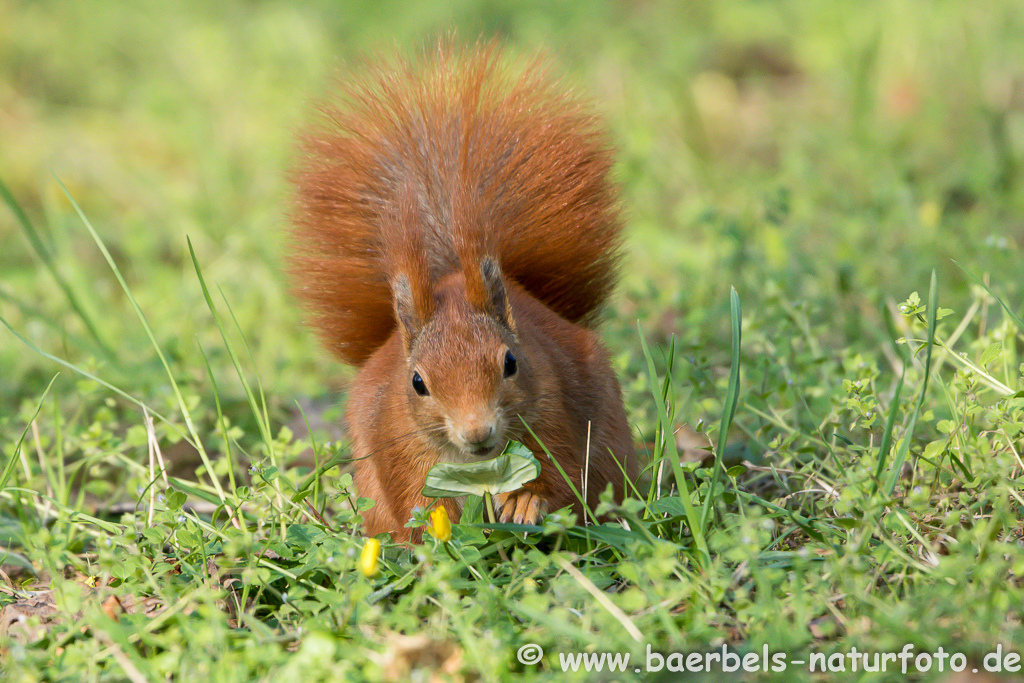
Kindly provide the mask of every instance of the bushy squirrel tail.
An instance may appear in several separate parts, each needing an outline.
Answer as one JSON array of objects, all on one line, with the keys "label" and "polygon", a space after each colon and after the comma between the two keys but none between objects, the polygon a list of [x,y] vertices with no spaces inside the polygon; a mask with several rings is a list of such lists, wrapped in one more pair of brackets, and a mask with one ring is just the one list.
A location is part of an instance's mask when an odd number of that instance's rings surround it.
[{"label": "bushy squirrel tail", "polygon": [[427,304],[439,279],[450,272],[479,273],[483,258],[496,258],[504,274],[568,321],[591,327],[615,285],[621,242],[621,226],[616,189],[610,179],[611,155],[600,122],[568,87],[550,77],[543,62],[536,61],[521,69],[510,68],[494,43],[458,49],[448,39],[413,61],[397,57],[373,63],[339,86],[337,99],[321,107],[322,120],[302,137],[303,156],[291,177],[297,189],[297,205],[293,213],[291,272],[296,294],[309,310],[325,344],[343,360],[358,367],[389,337],[395,327],[391,290],[399,276],[408,278],[414,300]]}]

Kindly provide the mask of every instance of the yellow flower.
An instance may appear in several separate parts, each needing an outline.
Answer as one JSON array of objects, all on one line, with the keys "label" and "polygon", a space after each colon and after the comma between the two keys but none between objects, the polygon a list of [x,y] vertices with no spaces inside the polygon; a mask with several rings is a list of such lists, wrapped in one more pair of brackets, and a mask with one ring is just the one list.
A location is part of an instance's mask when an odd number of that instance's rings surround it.
[{"label": "yellow flower", "polygon": [[378,563],[381,546],[380,541],[375,538],[368,538],[365,543],[361,553],[359,565],[360,571],[367,577],[373,577],[378,571]]},{"label": "yellow flower", "polygon": [[934,201],[926,201],[921,206],[919,210],[919,219],[922,226],[926,228],[932,229],[939,225],[942,218],[942,209],[938,203]]},{"label": "yellow flower", "polygon": [[450,541],[451,537],[451,524],[445,507],[440,505],[431,512],[429,519],[428,530],[432,536],[444,543]]}]

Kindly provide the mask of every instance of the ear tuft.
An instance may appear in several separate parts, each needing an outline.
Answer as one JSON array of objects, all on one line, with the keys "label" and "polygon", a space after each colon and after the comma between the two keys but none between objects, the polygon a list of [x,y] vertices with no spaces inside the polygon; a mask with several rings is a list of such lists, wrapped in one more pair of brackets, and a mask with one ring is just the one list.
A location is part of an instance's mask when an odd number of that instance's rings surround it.
[{"label": "ear tuft", "polygon": [[515,332],[514,323],[511,313],[511,308],[502,272],[497,260],[491,257],[486,257],[481,260],[480,267],[481,278],[486,295],[486,311],[493,316],[512,331]]},{"label": "ear tuft", "polygon": [[403,274],[399,274],[394,279],[392,285],[394,308],[395,315],[406,353],[410,352],[413,343],[423,327],[423,320],[417,309],[415,299],[409,278]]}]

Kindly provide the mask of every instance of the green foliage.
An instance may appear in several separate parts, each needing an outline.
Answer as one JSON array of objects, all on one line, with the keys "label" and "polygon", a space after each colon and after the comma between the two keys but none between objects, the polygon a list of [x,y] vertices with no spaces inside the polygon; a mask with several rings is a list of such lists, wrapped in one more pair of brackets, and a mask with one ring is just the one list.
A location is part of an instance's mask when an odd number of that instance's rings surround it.
[{"label": "green foliage", "polygon": [[[1024,393],[1021,252],[1024,146],[1024,4],[1000,0],[982,10],[957,3],[810,3],[774,2],[347,4],[190,4],[14,3],[0,11],[0,266],[0,531],[5,579],[0,595],[0,670],[5,681],[192,680],[591,680],[593,672],[560,673],[559,653],[629,652],[635,664],[653,653],[784,652],[791,661],[813,653],[958,651],[979,669],[987,653],[1021,644]],[[293,136],[341,60],[393,44],[416,46],[450,25],[467,37],[498,33],[519,56],[545,48],[605,113],[617,144],[630,239],[621,295],[610,309],[604,332],[648,466],[628,501],[615,503],[608,492],[586,520],[556,510],[536,526],[492,523],[472,495],[448,542],[384,543],[376,574],[362,574],[360,516],[375,504],[354,490],[342,429],[346,370],[329,361],[302,325],[281,274]],[[525,664],[516,654],[531,643],[544,649],[539,664]],[[428,511],[417,510],[409,525],[426,525]],[[616,522],[583,525],[592,513]]]}]

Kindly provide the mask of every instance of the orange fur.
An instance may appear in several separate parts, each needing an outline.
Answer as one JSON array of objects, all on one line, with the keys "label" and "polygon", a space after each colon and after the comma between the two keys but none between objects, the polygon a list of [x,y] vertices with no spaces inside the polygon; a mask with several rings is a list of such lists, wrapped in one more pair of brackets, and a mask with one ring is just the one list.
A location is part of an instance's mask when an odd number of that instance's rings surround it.
[{"label": "orange fur", "polygon": [[[505,497],[506,511],[523,509],[526,518],[576,502],[570,488],[522,423],[524,419],[581,491],[590,426],[588,501],[593,506],[608,482],[622,498],[625,480],[613,456],[633,475],[637,466],[618,384],[592,327],[616,280],[621,238],[616,192],[609,179],[611,157],[598,120],[535,63],[520,73],[507,68],[494,45],[463,51],[444,43],[419,61],[387,60],[342,87],[341,102],[325,108],[326,122],[303,138],[305,157],[293,178],[299,194],[294,219],[293,281],[326,345],[344,361],[360,367],[351,392],[348,422],[357,459],[355,477],[359,493],[378,502],[365,518],[367,534],[390,532],[398,539],[410,538],[404,526],[414,506],[429,503],[419,494],[427,470],[441,460],[492,456],[511,438],[527,444],[542,463],[541,477],[524,487],[533,496]],[[459,519],[459,503],[443,501],[453,521]]]}]

